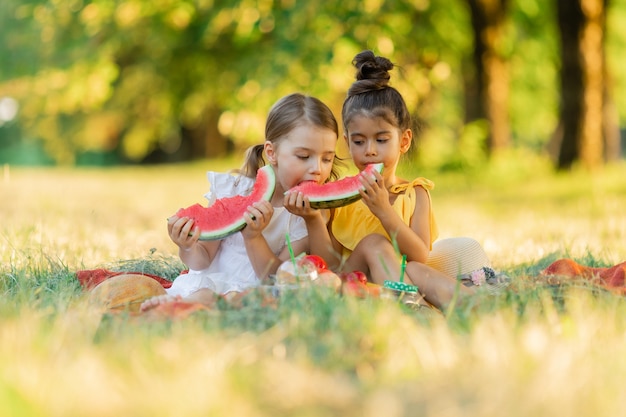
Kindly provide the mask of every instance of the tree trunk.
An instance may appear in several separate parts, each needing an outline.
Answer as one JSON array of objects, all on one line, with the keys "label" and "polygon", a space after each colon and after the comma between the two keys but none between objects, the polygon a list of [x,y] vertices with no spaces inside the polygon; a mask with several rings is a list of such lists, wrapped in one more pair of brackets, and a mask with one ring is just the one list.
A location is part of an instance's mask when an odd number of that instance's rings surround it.
[{"label": "tree trunk", "polygon": [[218,126],[219,118],[221,113],[219,108],[207,108],[204,112],[201,122],[196,126],[192,128],[183,129],[183,142],[186,142],[189,149],[189,159],[193,159],[214,158],[226,155],[229,149],[227,138],[223,137],[219,131]]},{"label": "tree trunk", "polygon": [[605,157],[605,142],[608,137],[604,134],[605,124],[605,104],[607,100],[605,81],[605,65],[604,48],[605,14],[606,0],[558,0],[558,23],[561,40],[561,93],[560,124],[561,134],[557,168],[561,170],[571,168],[574,163],[579,161],[589,169],[602,165]]},{"label": "tree trunk", "polygon": [[[605,151],[605,157],[607,161],[616,161],[622,158],[622,154],[621,137],[619,119],[619,113],[610,91],[613,91],[612,78],[608,70],[608,66],[606,60],[606,55],[603,47],[602,51],[603,73],[604,80],[603,87],[603,127]],[[606,15],[609,5],[609,0],[604,0],[604,11],[602,21],[603,33],[606,29]]]},{"label": "tree trunk", "polygon": [[214,107],[205,109],[202,119],[196,126],[188,127],[180,126],[180,144],[174,149],[167,151],[159,147],[152,152],[143,159],[141,163],[158,163],[187,161],[201,159],[222,157],[232,151],[232,142],[219,133],[218,124],[220,113],[220,109]]},{"label": "tree trunk", "polygon": [[476,93],[476,105],[467,107],[466,116],[467,122],[483,118],[489,121],[490,131],[487,140],[486,149],[489,154],[510,147],[510,127],[508,107],[509,89],[509,73],[507,60],[503,57],[499,50],[499,43],[503,36],[508,0],[468,0],[471,14],[474,42],[474,50],[473,59],[476,70],[475,81],[477,88],[472,90]]}]

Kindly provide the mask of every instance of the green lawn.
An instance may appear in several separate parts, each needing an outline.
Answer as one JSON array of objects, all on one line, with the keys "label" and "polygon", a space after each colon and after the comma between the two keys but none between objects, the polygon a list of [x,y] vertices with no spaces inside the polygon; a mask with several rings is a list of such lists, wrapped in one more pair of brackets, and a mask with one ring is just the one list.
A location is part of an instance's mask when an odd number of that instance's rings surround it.
[{"label": "green lawn", "polygon": [[[514,278],[510,289],[497,297],[481,293],[446,316],[415,312],[381,301],[346,299],[322,291],[301,291],[283,298],[277,308],[268,308],[252,300],[241,309],[226,308],[176,321],[148,321],[127,317],[102,315],[89,305],[72,274],[79,268],[107,267],[130,270],[139,268],[171,277],[182,267],[166,232],[165,219],[177,209],[204,200],[207,169],[222,171],[237,166],[230,161],[209,161],[182,166],[100,169],[9,168],[0,181],[0,290],[0,416],[333,416],[618,416],[626,413],[620,394],[626,366],[626,308],[622,298],[580,283],[560,288],[545,286],[531,278],[555,258],[568,256],[598,267],[626,260],[626,166],[620,164],[592,174],[579,171],[566,175],[553,175],[544,163],[516,158],[465,174],[451,173],[424,174],[436,182],[433,198],[441,236],[471,236],[482,242],[494,265]],[[407,164],[402,168],[406,176],[419,175]]]}]

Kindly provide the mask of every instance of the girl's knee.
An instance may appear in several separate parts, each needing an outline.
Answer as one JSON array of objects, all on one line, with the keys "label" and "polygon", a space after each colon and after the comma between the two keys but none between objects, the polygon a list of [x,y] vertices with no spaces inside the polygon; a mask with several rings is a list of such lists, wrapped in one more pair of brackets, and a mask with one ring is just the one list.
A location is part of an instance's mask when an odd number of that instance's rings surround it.
[{"label": "girl's knee", "polygon": [[359,245],[364,244],[368,245],[373,244],[387,244],[391,245],[391,243],[386,236],[377,233],[373,233],[364,237],[359,243]]},{"label": "girl's knee", "polygon": [[393,246],[386,236],[379,234],[371,234],[366,236],[359,242],[355,248],[355,250],[363,250],[367,253],[374,251],[372,250],[381,251],[392,251],[394,250]]}]

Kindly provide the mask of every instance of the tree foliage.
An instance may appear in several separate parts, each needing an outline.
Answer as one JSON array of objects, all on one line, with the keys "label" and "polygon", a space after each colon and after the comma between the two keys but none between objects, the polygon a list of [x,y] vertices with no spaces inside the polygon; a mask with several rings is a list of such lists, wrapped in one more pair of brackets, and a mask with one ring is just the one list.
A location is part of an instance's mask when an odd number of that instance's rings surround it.
[{"label": "tree foliage", "polygon": [[[470,124],[465,111],[473,104],[467,92],[476,87],[477,68],[471,63],[475,47],[469,3],[462,0],[335,1],[265,0],[4,0],[0,6],[4,40],[0,47],[0,97],[10,97],[20,104],[16,119],[0,121],[0,148],[14,145],[19,140],[43,143],[48,154],[58,163],[73,164],[82,153],[109,153],[125,161],[172,160],[214,156],[261,141],[265,116],[271,104],[283,95],[298,90],[321,97],[337,114],[354,73],[349,61],[362,49],[371,49],[398,64],[391,81],[402,92],[423,129],[416,158],[425,165],[472,164],[485,158],[479,150],[488,143],[489,129],[479,118]],[[508,110],[512,146],[524,146],[539,150],[545,146],[556,125],[558,102],[556,23],[553,5],[536,0],[510,1],[505,25],[494,45],[510,70]],[[626,35],[616,28],[623,22],[624,4],[608,15],[611,53],[623,51]],[[626,118],[623,102],[615,101],[622,121]],[[612,79],[617,87],[625,85],[619,74]]]}]

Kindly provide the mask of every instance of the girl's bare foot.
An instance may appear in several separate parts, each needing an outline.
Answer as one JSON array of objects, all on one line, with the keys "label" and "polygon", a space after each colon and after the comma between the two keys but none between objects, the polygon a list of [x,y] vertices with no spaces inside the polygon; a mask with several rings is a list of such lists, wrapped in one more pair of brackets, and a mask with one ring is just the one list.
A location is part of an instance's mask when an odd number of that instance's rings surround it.
[{"label": "girl's bare foot", "polygon": [[182,299],[181,295],[176,296],[166,295],[161,295],[152,297],[144,301],[140,306],[140,311],[147,311],[151,309],[155,308],[160,305],[176,301],[181,301]]}]

